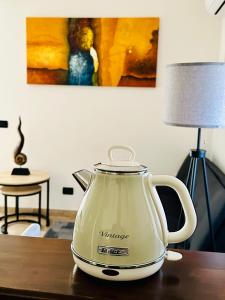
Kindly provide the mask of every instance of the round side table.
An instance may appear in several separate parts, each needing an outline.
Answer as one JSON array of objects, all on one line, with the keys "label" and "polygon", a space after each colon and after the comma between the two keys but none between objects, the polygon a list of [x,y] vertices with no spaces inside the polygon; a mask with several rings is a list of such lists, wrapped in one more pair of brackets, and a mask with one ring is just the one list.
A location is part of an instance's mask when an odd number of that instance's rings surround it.
[{"label": "round side table", "polygon": [[[0,220],[4,219],[5,223],[2,227],[2,232],[7,234],[7,224],[14,223],[18,221],[26,221],[30,222],[34,220],[23,219],[25,220],[19,220],[19,215],[28,216],[37,216],[39,221],[41,217],[46,219],[46,226],[50,226],[49,211],[50,185],[50,178],[48,172],[38,171],[31,171],[31,175],[13,175],[9,172],[0,172],[0,184],[2,187],[2,193],[5,198],[5,212],[4,216],[0,217]],[[38,213],[19,213],[19,204],[18,197],[34,195],[35,194],[39,194],[39,204]],[[46,209],[46,215],[41,214],[41,187],[39,187],[39,184],[44,184],[45,182],[47,185],[47,193],[46,198],[47,202]],[[16,197],[15,214],[7,215],[7,196],[12,196]],[[13,217],[15,215],[16,219],[12,221],[8,221],[8,217]]]}]

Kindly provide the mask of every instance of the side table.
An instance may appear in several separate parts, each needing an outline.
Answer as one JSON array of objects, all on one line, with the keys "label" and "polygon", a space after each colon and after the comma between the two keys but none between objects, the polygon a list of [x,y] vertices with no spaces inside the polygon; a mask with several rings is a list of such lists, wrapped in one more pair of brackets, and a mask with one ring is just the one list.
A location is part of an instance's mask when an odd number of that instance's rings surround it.
[{"label": "side table", "polygon": [[[49,211],[50,189],[50,178],[48,173],[47,172],[39,171],[31,171],[31,174],[26,176],[20,175],[13,175],[12,176],[10,172],[0,172],[0,185],[4,187],[12,187],[16,189],[16,187],[25,187],[32,186],[45,183],[47,184],[47,193],[46,198],[47,202],[46,209],[46,215],[40,214],[40,210],[38,213],[18,213],[18,207],[16,207],[16,212],[17,213],[8,215],[8,217],[11,217],[16,216],[17,219],[19,215],[32,216],[38,216],[40,219],[40,216],[45,219],[46,219],[46,226],[50,226]],[[4,216],[0,217],[0,220],[5,219],[5,223],[2,229],[7,228],[7,219],[4,214]],[[5,208],[5,212],[7,212],[7,208],[6,206]],[[5,204],[7,207],[7,202],[5,200]],[[16,220],[12,222],[14,223],[18,220]],[[7,229],[5,232],[2,233],[6,233]]]}]

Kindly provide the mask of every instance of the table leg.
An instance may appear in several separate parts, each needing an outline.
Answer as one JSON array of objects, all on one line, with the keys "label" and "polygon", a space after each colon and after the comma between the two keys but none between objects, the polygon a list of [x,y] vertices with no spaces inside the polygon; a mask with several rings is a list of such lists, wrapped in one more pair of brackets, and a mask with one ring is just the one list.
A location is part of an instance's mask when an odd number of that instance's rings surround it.
[{"label": "table leg", "polygon": [[50,190],[50,180],[48,180],[47,183],[47,201],[46,216],[46,226],[49,226],[50,225],[49,212],[49,204]]},{"label": "table leg", "polygon": [[40,225],[41,227],[41,192],[39,192],[39,202],[38,215],[38,222]]},{"label": "table leg", "polygon": [[16,196],[16,202],[15,209],[16,207],[15,211],[16,215],[16,220],[19,220],[19,198],[20,197]]},{"label": "table leg", "polygon": [[5,203],[4,212],[5,216],[4,221],[4,229],[3,233],[6,234],[8,234],[7,229],[8,214],[7,209],[7,197],[5,194],[4,199],[4,203],[5,201],[4,205]]}]

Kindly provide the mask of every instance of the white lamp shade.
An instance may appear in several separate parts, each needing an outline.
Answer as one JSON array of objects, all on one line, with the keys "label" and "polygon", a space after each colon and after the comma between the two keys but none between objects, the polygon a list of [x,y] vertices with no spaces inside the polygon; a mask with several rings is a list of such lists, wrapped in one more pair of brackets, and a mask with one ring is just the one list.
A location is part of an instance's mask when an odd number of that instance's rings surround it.
[{"label": "white lamp shade", "polygon": [[166,102],[165,107],[164,122],[169,125],[189,127],[208,128],[225,127],[225,63],[221,63],[188,63],[172,64],[167,66]]}]

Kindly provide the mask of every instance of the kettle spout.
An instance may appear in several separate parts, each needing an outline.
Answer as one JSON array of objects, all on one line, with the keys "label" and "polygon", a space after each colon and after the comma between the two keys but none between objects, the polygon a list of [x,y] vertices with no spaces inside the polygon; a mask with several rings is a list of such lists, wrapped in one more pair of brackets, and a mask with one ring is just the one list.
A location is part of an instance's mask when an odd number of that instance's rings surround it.
[{"label": "kettle spout", "polygon": [[80,170],[76,172],[75,172],[72,174],[75,179],[78,183],[84,192],[85,191],[88,189],[88,188],[90,184],[92,177],[94,174],[91,172],[87,170],[83,169],[84,170]]}]

